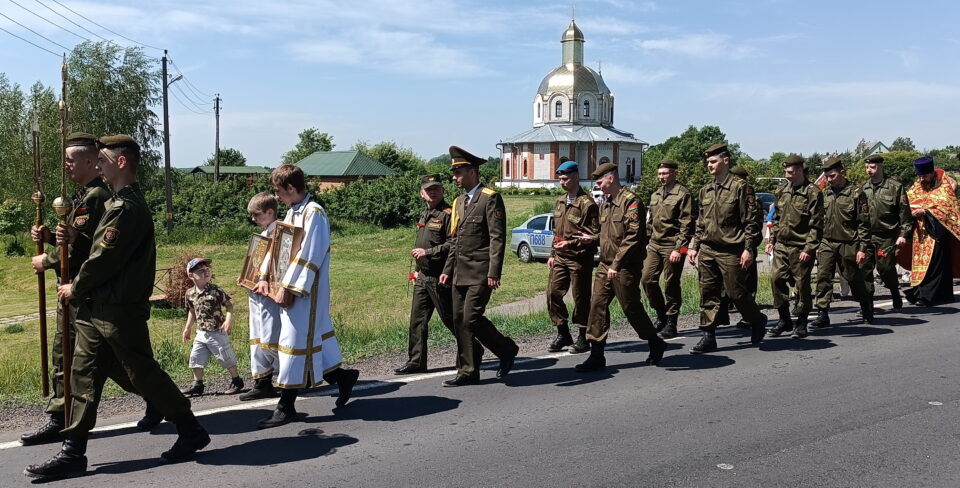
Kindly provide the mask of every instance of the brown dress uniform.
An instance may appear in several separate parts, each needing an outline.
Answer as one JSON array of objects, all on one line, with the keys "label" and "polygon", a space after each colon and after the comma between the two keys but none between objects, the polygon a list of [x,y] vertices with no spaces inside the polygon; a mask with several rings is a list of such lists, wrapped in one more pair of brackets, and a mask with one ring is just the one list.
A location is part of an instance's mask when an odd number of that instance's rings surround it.
[{"label": "brown dress uniform", "polygon": [[867,199],[859,186],[847,181],[842,188],[834,188],[828,185],[823,191],[824,199],[824,233],[818,251],[817,293],[816,302],[818,316],[812,325],[823,326],[830,324],[827,314],[833,293],[833,279],[838,266],[841,274],[849,284],[854,297],[861,304],[865,320],[872,320],[872,296],[865,282],[864,267],[856,263],[856,252],[864,252],[869,256],[874,250],[868,234],[868,217],[869,211]]},{"label": "brown dress uniform", "polygon": [[97,409],[107,372],[119,365],[124,369],[134,386],[169,420],[176,423],[193,419],[188,401],[154,359],[147,326],[150,310],[149,298],[153,285],[156,258],[153,219],[138,183],[133,183],[119,190],[106,205],[106,212],[93,234],[91,255],[82,265],[72,286],[72,294],[80,303],[78,315],[88,320],[77,320],[77,336],[72,373],[73,418],[71,425],[62,433],[69,436],[84,436],[95,426]]},{"label": "brown dress uniform", "polygon": [[414,283],[409,325],[408,360],[406,367],[412,370],[427,370],[428,349],[427,344],[429,323],[435,309],[442,323],[456,336],[453,322],[451,290],[449,286],[440,285],[438,279],[443,270],[451,245],[450,235],[451,208],[445,201],[441,201],[435,209],[426,208],[418,221],[415,248],[423,248],[427,254],[422,258],[416,260],[416,277]]},{"label": "brown dress uniform", "polygon": [[475,350],[475,339],[502,360],[516,356],[518,348],[512,340],[502,335],[484,314],[492,292],[487,282],[488,278],[500,279],[506,248],[506,221],[505,208],[501,195],[480,183],[468,200],[468,193],[458,196],[453,205],[453,221],[451,225],[452,243],[443,272],[451,277],[454,330],[457,338],[459,360],[458,377],[478,378],[479,374],[478,355]]},{"label": "brown dress uniform", "polygon": [[[795,186],[787,182],[776,191],[776,201],[770,238],[774,248],[771,272],[771,283],[774,307],[780,312],[780,321],[771,333],[776,334],[783,333],[793,326],[790,316],[790,301],[789,288],[791,284],[795,285],[799,299],[798,314],[798,330],[802,335],[806,334],[806,319],[812,307],[811,282],[811,275],[817,248],[820,243],[823,230],[823,194],[816,186],[805,179],[800,185]],[[800,253],[807,253],[810,257],[805,263],[799,259]]]},{"label": "brown dress uniform", "polygon": [[[620,192],[607,198],[600,208],[600,262],[595,274],[587,334],[588,340],[603,344],[606,340],[610,326],[608,317],[610,302],[616,297],[629,323],[643,340],[656,340],[656,331],[644,309],[640,289],[640,269],[645,255],[646,239],[645,224],[642,216],[645,212],[636,194],[625,188],[621,188]],[[618,271],[617,277],[612,280],[607,277],[608,270]]]},{"label": "brown dress uniform", "polygon": [[[874,296],[873,270],[876,270],[885,286],[891,291],[894,309],[902,308],[902,299],[899,292],[899,279],[897,275],[895,258],[897,250],[896,241],[899,237],[910,238],[913,230],[913,221],[905,188],[900,182],[885,175],[881,182],[874,184],[869,180],[861,185],[861,189],[866,197],[868,208],[867,218],[868,222],[868,232],[873,248],[864,266],[867,291],[870,296]],[[900,252],[910,252],[907,247]]]},{"label": "brown dress uniform", "polygon": [[[745,181],[728,173],[722,181],[708,183],[699,190],[699,210],[693,247],[697,252],[701,299],[700,328],[709,333],[704,336],[708,350],[715,348],[714,335],[722,297],[724,290],[741,314],[750,323],[753,330],[752,343],[759,343],[765,332],[766,318],[760,311],[746,284],[749,271],[741,267],[740,260],[744,249],[753,253],[760,241],[760,225],[756,216],[757,206],[753,188]],[[693,352],[700,352],[696,346]]]},{"label": "brown dress uniform", "polygon": [[[676,182],[669,190],[662,186],[651,195],[647,229],[649,233],[649,242],[646,257],[644,261],[641,282],[651,307],[655,310],[659,320],[675,320],[682,304],[682,293],[680,282],[685,256],[675,263],[669,262],[670,254],[675,251],[685,255],[695,229],[693,214],[693,198],[688,189]],[[659,281],[662,273],[665,289],[661,292]]]},{"label": "brown dress uniform", "polygon": [[594,257],[597,248],[595,243],[585,244],[574,237],[581,235],[596,235],[599,231],[599,209],[593,198],[584,192],[581,188],[572,202],[568,203],[566,194],[559,196],[555,203],[553,223],[554,242],[568,241],[568,245],[561,249],[553,248],[551,255],[553,262],[549,274],[547,293],[548,312],[553,325],[557,327],[568,326],[568,310],[563,298],[571,287],[574,304],[572,318],[573,324],[581,328],[587,327],[590,305],[591,276],[594,265]]}]

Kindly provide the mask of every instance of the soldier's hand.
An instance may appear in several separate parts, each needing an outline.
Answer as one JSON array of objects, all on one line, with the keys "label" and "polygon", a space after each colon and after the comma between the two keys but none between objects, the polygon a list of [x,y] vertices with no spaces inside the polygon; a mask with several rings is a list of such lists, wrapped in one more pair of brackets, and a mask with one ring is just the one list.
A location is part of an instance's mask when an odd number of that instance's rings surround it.
[{"label": "soldier's hand", "polygon": [[866,261],[867,257],[867,254],[863,252],[858,251],[856,255],[856,264],[861,264]]},{"label": "soldier's hand", "polygon": [[59,285],[57,289],[57,293],[58,297],[62,300],[68,300],[73,297],[72,292],[72,284],[62,284],[64,285]]},{"label": "soldier's hand", "polygon": [[445,274],[441,274],[438,280],[441,285],[447,285],[449,280],[449,275],[444,273]]},{"label": "soldier's hand", "polygon": [[669,257],[669,261],[672,263],[677,263],[682,261],[683,256],[679,251],[673,250],[675,251],[672,251]]},{"label": "soldier's hand", "polygon": [[43,261],[48,254],[44,253],[39,255],[32,257],[31,262],[32,267],[38,274],[44,272],[43,265]]},{"label": "soldier's hand", "polygon": [[77,232],[75,228],[61,224],[58,224],[56,230],[56,241],[57,245],[61,245],[65,242],[69,244],[73,244],[76,238]]},{"label": "soldier's hand", "polygon": [[554,264],[555,261],[553,257],[549,257],[551,258],[548,258],[547,263],[548,268],[552,268]]},{"label": "soldier's hand", "polygon": [[254,293],[259,294],[263,296],[269,296],[269,281],[258,281],[253,290]]},{"label": "soldier's hand", "polygon": [[582,235],[576,239],[581,243],[586,245],[592,243],[596,240],[596,236],[588,235]]},{"label": "soldier's hand", "polygon": [[804,263],[808,262],[812,259],[811,255],[805,252],[801,252],[799,255],[799,260]]},{"label": "soldier's hand", "polygon": [[906,238],[901,236],[897,238],[896,242],[896,246],[899,248],[905,246],[907,241]]},{"label": "soldier's hand", "polygon": [[754,259],[752,253],[748,250],[744,250],[742,254],[741,253],[740,264],[741,268],[745,269],[749,268]]},{"label": "soldier's hand", "polygon": [[556,249],[564,249],[570,245],[571,245],[571,241],[564,240],[560,240],[562,241],[555,242],[553,246]]},{"label": "soldier's hand", "polygon": [[42,225],[38,226],[33,226],[30,232],[32,241],[35,242],[49,243],[52,239],[51,238],[52,236],[48,227]]},{"label": "soldier's hand", "polygon": [[607,272],[607,279],[609,280],[613,280],[617,279],[618,275],[619,274],[617,270],[612,269],[608,269]]},{"label": "soldier's hand", "polygon": [[696,265],[697,263],[697,259],[698,251],[692,249],[688,251],[688,260],[692,265]]},{"label": "soldier's hand", "polygon": [[499,288],[500,286],[500,279],[490,278],[488,276],[487,283],[491,290],[495,290]]},{"label": "soldier's hand", "polygon": [[764,252],[771,255],[773,254],[774,247],[773,243],[769,242],[768,242],[765,247]]},{"label": "soldier's hand", "polygon": [[426,250],[422,248],[416,248],[411,251],[412,258],[416,259],[420,259],[426,256]]}]

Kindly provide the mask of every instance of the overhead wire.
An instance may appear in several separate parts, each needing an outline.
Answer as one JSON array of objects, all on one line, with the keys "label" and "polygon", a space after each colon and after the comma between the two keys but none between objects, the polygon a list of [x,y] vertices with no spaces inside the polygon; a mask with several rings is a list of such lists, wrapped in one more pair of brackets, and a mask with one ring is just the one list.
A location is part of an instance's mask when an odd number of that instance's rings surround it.
[{"label": "overhead wire", "polygon": [[170,91],[174,99],[178,101],[183,107],[189,111],[199,115],[205,115],[211,111],[199,111],[189,106],[182,100],[180,98],[175,91]]},{"label": "overhead wire", "polygon": [[111,42],[110,40],[88,29],[82,25],[75,22],[71,19],[58,12],[49,6],[43,3],[39,0],[33,0],[37,3],[57,15],[94,36],[99,38],[104,41]]},{"label": "overhead wire", "polygon": [[183,90],[180,86],[176,85],[171,85],[176,90],[180,93],[180,95],[184,96],[186,101],[190,103],[200,110],[209,111],[209,107],[203,106],[202,104],[198,103],[189,97]]},{"label": "overhead wire", "polygon": [[212,98],[213,95],[205,92],[196,87],[193,83],[189,81],[183,73],[181,68],[176,64],[172,58],[168,58],[170,63],[177,71],[180,75],[184,77],[184,80],[189,87],[197,94],[199,98]]},{"label": "overhead wire", "polygon": [[0,16],[1,16],[7,19],[23,28],[44,39],[51,43],[56,45],[62,48],[66,51],[71,51],[71,49],[57,42],[52,40],[28,27],[23,24],[0,12]]},{"label": "overhead wire", "polygon": [[66,28],[61,26],[54,22],[27,8],[14,0],[9,0],[10,2],[46,22],[81,39],[92,42],[91,40],[70,30]]},{"label": "overhead wire", "polygon": [[59,0],[51,0],[55,3],[94,25],[112,34],[138,45],[160,51],[163,51],[163,49],[143,43],[134,40],[105,27],[86,17],[60,2]]},{"label": "overhead wire", "polygon": [[61,55],[49,49],[43,47],[33,42],[5,29],[1,26],[0,29],[10,35],[30,44],[59,58],[61,57]]}]

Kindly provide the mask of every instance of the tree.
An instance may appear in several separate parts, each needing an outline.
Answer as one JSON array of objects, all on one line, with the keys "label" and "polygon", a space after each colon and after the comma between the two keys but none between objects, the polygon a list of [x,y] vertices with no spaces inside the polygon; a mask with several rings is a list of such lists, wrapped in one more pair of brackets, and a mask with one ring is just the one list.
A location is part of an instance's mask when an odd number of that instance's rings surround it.
[{"label": "tree", "polygon": [[907,137],[898,137],[890,144],[890,151],[902,151],[915,152],[916,148],[911,138]]},{"label": "tree", "polygon": [[422,157],[414,153],[412,149],[400,146],[396,142],[390,141],[384,141],[371,146],[366,141],[359,141],[350,148],[364,153],[381,163],[402,174],[411,173],[421,174],[426,172],[426,163]]},{"label": "tree", "polygon": [[[225,148],[220,150],[220,166],[246,166],[247,159],[239,150],[232,148]],[[206,160],[206,165],[216,165],[216,151]]]},{"label": "tree", "polygon": [[285,153],[281,159],[281,164],[294,164],[316,152],[326,152],[330,151],[335,147],[332,136],[324,132],[320,132],[318,128],[313,127],[298,133],[299,141],[292,150]]},{"label": "tree", "polygon": [[664,159],[672,159],[678,163],[678,180],[692,191],[696,192],[712,177],[706,169],[703,159],[703,151],[712,144],[726,142],[731,156],[731,160],[734,164],[743,157],[750,158],[741,152],[739,144],[727,142],[725,134],[716,126],[707,125],[700,128],[689,126],[681,135],[671,137],[659,144],[651,146],[645,153],[642,176],[638,189],[641,198],[646,201],[659,184],[656,178],[656,169],[660,161]]}]

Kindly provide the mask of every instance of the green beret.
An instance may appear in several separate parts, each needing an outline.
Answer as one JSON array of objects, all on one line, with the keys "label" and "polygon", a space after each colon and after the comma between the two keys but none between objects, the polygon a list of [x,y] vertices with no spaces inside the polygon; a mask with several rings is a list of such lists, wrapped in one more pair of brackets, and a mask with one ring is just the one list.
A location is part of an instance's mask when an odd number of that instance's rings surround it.
[{"label": "green beret", "polygon": [[97,146],[101,149],[108,148],[129,147],[135,148],[139,150],[139,146],[135,140],[128,135],[122,134],[116,135],[104,136],[97,140]]},{"label": "green beret", "polygon": [[670,159],[666,159],[664,160],[663,160],[659,163],[658,168],[665,168],[672,169],[676,170],[678,167],[678,165],[676,161]]},{"label": "green beret", "polygon": [[734,175],[744,179],[748,178],[748,172],[741,166],[737,165],[737,166],[730,167],[729,172]]},{"label": "green beret", "polygon": [[468,165],[478,166],[484,164],[487,160],[472,154],[457,146],[449,146],[449,153],[451,157],[451,168],[455,168]]},{"label": "green beret", "polygon": [[823,164],[822,170],[825,172],[832,170],[843,170],[844,168],[843,161],[838,157],[834,156],[827,159]]},{"label": "green beret", "polygon": [[784,168],[787,168],[791,166],[798,165],[803,166],[805,162],[803,158],[795,154],[791,154],[784,160],[783,165]]},{"label": "green beret", "polygon": [[878,154],[874,154],[864,159],[865,163],[877,164],[881,164],[884,162],[884,158],[880,155]]},{"label": "green beret", "polygon": [[703,154],[705,158],[716,155],[721,153],[728,152],[727,144],[722,143],[718,143],[712,145],[706,149]]},{"label": "green beret", "polygon": [[593,179],[597,179],[613,171],[617,171],[617,165],[611,162],[607,162],[600,165],[592,172],[591,176]]},{"label": "green beret", "polygon": [[97,141],[96,137],[90,134],[81,132],[74,132],[69,134],[65,140],[65,147],[90,146],[95,146]]},{"label": "green beret", "polygon": [[431,175],[426,175],[421,178],[421,189],[425,189],[432,186],[443,186],[441,174],[429,174]]}]

